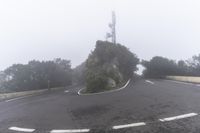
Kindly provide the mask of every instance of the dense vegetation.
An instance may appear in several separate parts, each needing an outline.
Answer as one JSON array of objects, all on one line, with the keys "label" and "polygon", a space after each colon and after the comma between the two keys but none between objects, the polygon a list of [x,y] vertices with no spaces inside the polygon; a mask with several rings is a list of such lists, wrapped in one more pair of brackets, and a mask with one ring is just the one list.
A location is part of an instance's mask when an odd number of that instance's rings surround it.
[{"label": "dense vegetation", "polygon": [[125,81],[132,76],[133,72],[137,69],[136,66],[138,64],[139,60],[136,55],[129,51],[126,47],[119,44],[115,44],[108,42],[101,41],[97,41],[95,50],[91,53],[86,61],[72,70],[71,68],[70,61],[66,60],[58,59],[51,61],[41,61],[43,62],[33,60],[26,64],[15,64],[11,66],[2,72],[0,74],[0,81],[1,87],[0,92],[9,92],[29,90],[41,89],[54,87],[65,86],[72,84],[72,82],[76,84],[85,84],[88,91],[93,92],[102,91],[106,89],[110,89],[117,86],[121,84]]},{"label": "dense vegetation", "polygon": [[196,56],[194,56],[190,59],[185,61],[181,60],[180,60],[177,62],[173,60],[170,60],[170,59],[158,56],[153,57],[150,61],[142,61],[142,65],[146,68],[143,73],[144,76],[148,78],[163,78],[166,76],[171,76],[175,75],[180,76],[200,76],[200,55]]},{"label": "dense vegetation", "polygon": [[133,72],[137,69],[136,66],[138,64],[139,60],[136,56],[136,55],[129,51],[129,49],[124,46],[119,44],[115,44],[105,41],[97,41],[96,44],[95,50],[90,54],[86,62],[86,87],[88,92],[96,92],[105,90],[116,86],[122,83],[126,80],[132,76]]},{"label": "dense vegetation", "polygon": [[0,90],[2,91],[3,90],[7,92],[18,91],[31,90],[38,89],[42,89],[50,87],[50,88],[54,87],[58,87],[70,85],[72,81],[71,76],[72,78],[72,72],[71,68],[70,61],[66,60],[63,60],[58,58],[52,61],[41,61],[43,62],[32,60],[34,61],[31,61],[27,64],[15,64],[8,68],[0,74],[5,76],[3,77],[5,78],[0,78],[5,80],[1,83],[1,88],[5,88]]},{"label": "dense vegetation", "polygon": [[[0,72],[0,92],[10,92],[30,90],[49,88],[56,87],[67,86],[72,84],[82,84],[86,85],[87,91],[90,92],[98,92],[114,88],[120,86],[132,76],[133,72],[137,70],[137,64],[140,62],[136,55],[132,53],[129,49],[124,46],[120,44],[114,44],[110,42],[104,41],[97,41],[94,51],[92,51],[87,60],[72,70],[69,60],[65,60],[58,58],[54,60],[50,61],[36,61],[34,60],[27,63],[29,64],[15,64],[9,67],[5,70]],[[181,60],[177,61],[169,59],[164,57],[158,56],[153,57],[149,62],[144,60],[140,63],[146,68],[143,72],[144,77],[149,78],[163,78],[166,76],[174,75],[179,76],[200,76],[200,53],[198,56],[194,56],[188,60]]]}]

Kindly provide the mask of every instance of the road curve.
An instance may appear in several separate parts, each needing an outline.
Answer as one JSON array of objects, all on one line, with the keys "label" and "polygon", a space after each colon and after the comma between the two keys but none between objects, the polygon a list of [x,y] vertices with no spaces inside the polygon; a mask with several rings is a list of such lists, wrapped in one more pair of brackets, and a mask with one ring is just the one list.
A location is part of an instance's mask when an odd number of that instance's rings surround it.
[{"label": "road curve", "polygon": [[137,80],[131,80],[128,86],[123,90],[111,93],[107,93],[99,95],[79,96],[76,92],[81,88],[73,88],[52,92],[47,92],[43,94],[14,100],[0,102],[0,133],[30,132],[37,133],[57,133],[79,132],[104,133],[131,133],[135,132],[144,133],[167,133],[171,132],[178,133],[176,132],[187,133],[189,132],[196,133],[200,132],[200,88],[198,85],[190,84],[186,84],[179,82],[174,82],[166,80],[160,80],[150,79],[146,80],[142,79]]}]

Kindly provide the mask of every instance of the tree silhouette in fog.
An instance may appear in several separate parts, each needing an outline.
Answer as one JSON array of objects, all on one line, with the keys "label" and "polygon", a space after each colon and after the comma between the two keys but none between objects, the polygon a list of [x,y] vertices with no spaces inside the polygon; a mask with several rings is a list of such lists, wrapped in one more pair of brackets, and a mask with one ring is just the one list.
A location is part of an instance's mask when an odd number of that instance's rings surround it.
[{"label": "tree silhouette in fog", "polygon": [[4,88],[5,88],[10,91],[21,91],[25,90],[42,89],[50,87],[57,87],[70,85],[72,81],[72,72],[70,62],[69,60],[63,60],[59,58],[56,59],[52,61],[42,61],[42,62],[34,60],[29,62],[29,63],[24,65],[22,64],[15,64],[8,68],[4,71],[5,75],[10,78],[5,82],[3,84]]}]

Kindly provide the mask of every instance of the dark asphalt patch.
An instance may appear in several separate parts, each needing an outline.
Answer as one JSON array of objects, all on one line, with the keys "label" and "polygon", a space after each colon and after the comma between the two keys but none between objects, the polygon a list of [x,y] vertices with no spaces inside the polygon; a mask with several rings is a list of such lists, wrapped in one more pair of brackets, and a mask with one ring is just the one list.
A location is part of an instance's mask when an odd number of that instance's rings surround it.
[{"label": "dark asphalt patch", "polygon": [[109,107],[104,105],[102,106],[97,105],[95,106],[80,108],[75,110],[71,110],[72,115],[77,118],[83,118],[89,116],[95,116],[99,115],[98,116],[102,115],[106,112],[109,111],[110,105]]}]

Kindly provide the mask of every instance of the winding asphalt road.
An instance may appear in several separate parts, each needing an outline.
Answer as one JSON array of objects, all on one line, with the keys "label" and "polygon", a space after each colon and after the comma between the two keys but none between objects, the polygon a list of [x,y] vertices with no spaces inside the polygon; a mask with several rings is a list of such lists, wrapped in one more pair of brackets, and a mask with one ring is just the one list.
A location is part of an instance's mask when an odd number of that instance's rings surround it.
[{"label": "winding asphalt road", "polygon": [[77,87],[54,92],[47,92],[43,94],[0,102],[0,133],[19,133],[23,132],[44,133],[67,133],[72,132],[107,133],[177,133],[200,133],[200,85],[190,84],[165,80],[159,80],[151,79],[149,80],[141,79],[132,80],[126,88],[120,91],[96,95],[81,96],[76,93],[80,88]]}]

